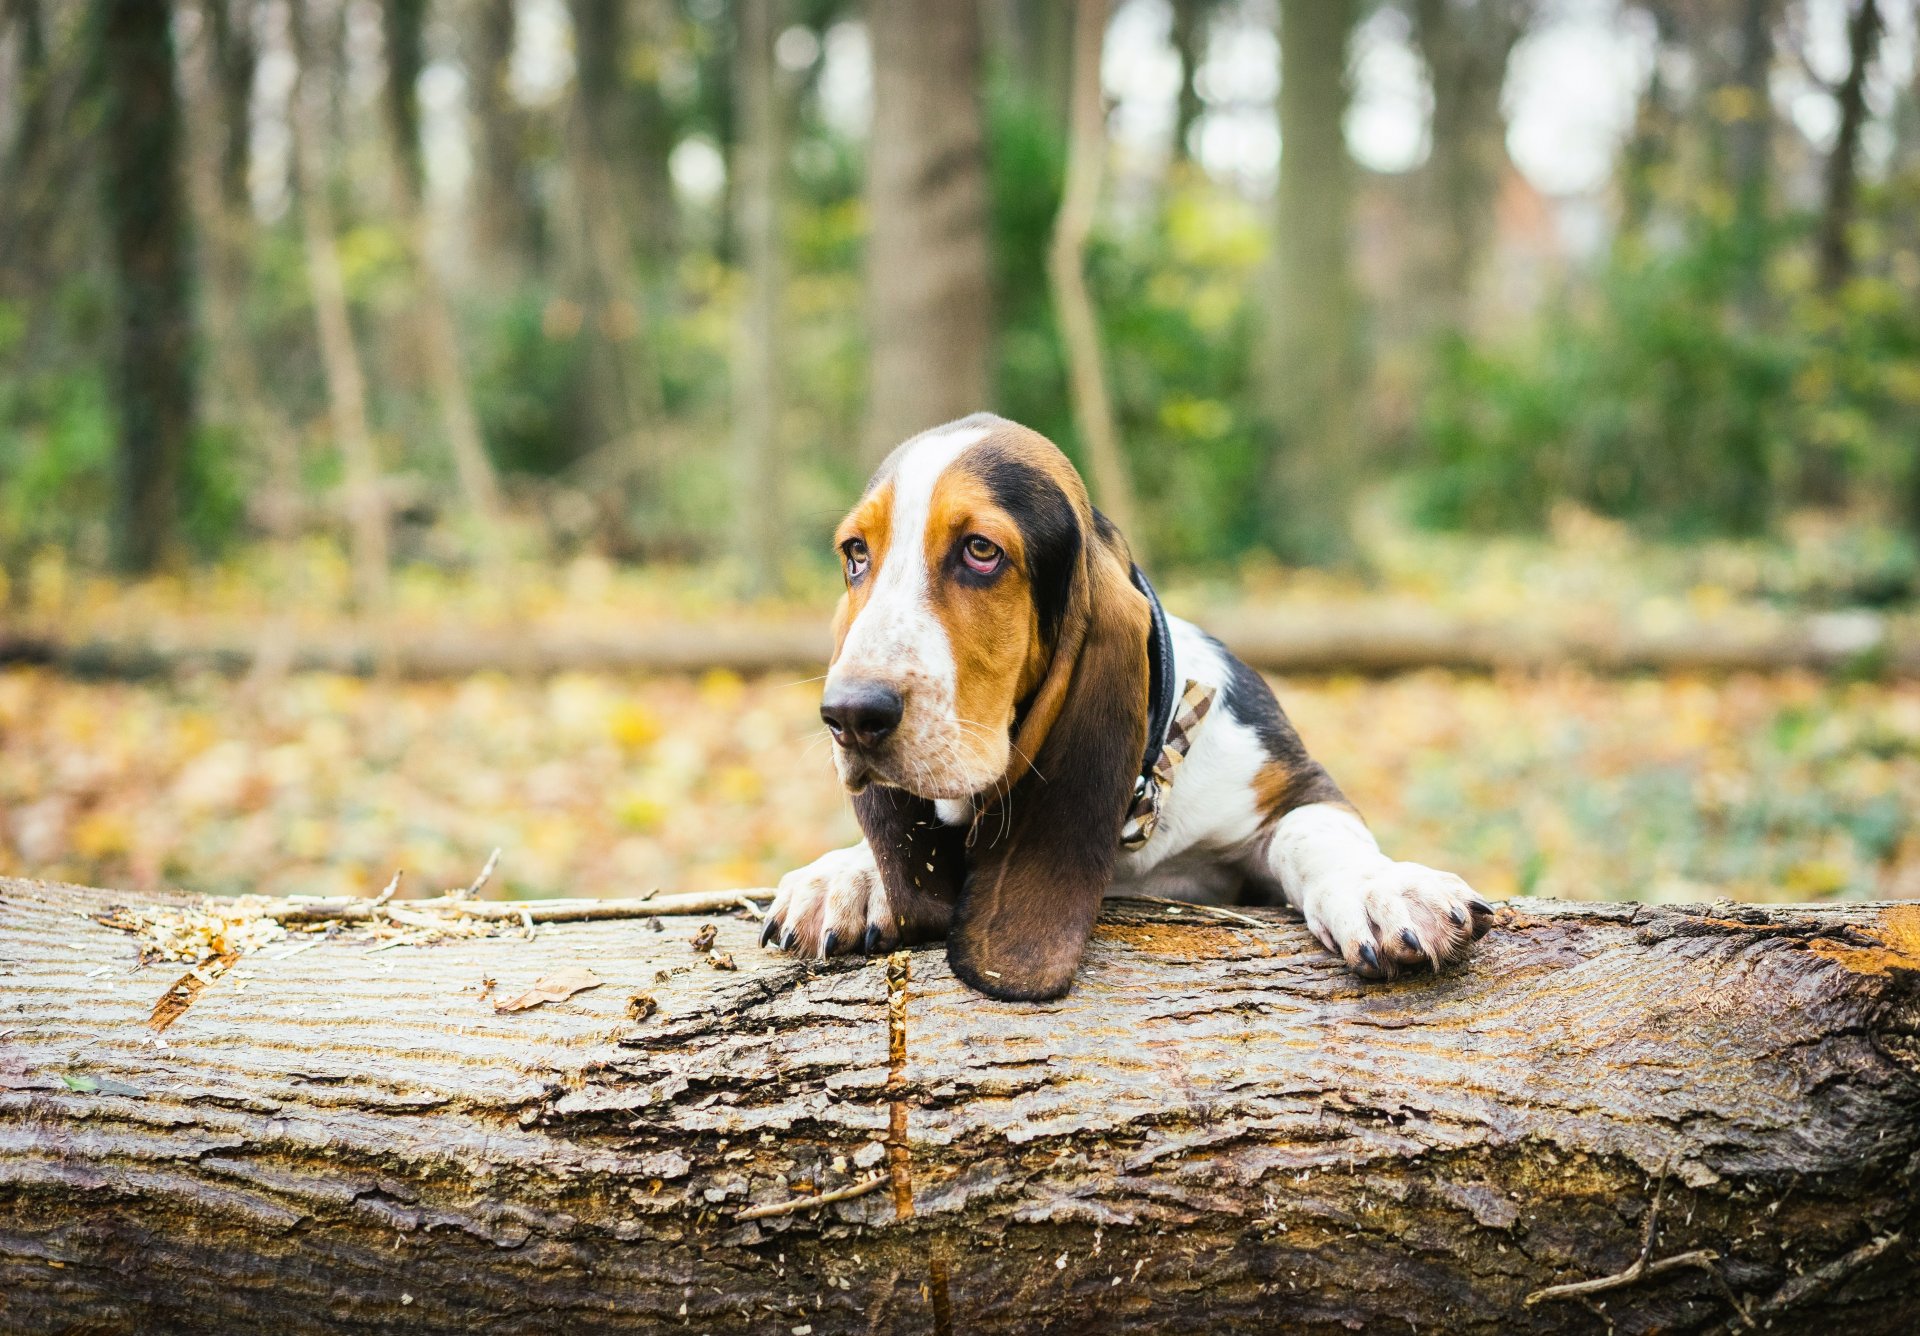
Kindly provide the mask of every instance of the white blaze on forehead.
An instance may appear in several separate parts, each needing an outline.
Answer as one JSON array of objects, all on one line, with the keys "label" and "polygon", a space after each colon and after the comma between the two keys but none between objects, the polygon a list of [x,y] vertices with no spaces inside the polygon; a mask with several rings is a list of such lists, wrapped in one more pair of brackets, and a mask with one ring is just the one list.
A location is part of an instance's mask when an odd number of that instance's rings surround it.
[{"label": "white blaze on forehead", "polygon": [[965,450],[984,439],[988,431],[978,427],[938,429],[914,439],[900,454],[894,470],[889,543],[870,594],[848,632],[831,675],[911,683],[923,689],[944,689],[945,700],[922,703],[951,707],[955,673],[951,644],[931,605],[925,537],[934,491],[941,476]]}]

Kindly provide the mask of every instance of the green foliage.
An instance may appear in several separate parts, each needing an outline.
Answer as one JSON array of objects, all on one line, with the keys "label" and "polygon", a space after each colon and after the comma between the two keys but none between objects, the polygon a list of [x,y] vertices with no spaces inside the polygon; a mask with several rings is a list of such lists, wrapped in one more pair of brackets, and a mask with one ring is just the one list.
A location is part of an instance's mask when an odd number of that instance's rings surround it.
[{"label": "green foliage", "polygon": [[1812,290],[1805,260],[1787,237],[1774,239],[1766,287],[1755,290],[1732,229],[1718,227],[1669,255],[1622,251],[1600,277],[1590,302],[1562,302],[1527,338],[1473,346],[1454,338],[1440,347],[1417,442],[1414,492],[1417,516],[1434,525],[1482,530],[1537,527],[1561,498],[1671,534],[1764,532],[1800,504],[1880,503],[1909,494],[1916,482],[1914,411],[1920,408],[1920,294],[1871,272],[1830,299]]}]

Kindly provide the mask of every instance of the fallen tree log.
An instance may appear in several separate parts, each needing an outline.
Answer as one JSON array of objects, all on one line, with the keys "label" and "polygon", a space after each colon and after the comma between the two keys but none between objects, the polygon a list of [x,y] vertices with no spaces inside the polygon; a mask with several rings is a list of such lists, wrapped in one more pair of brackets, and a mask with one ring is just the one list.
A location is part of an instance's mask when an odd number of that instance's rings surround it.
[{"label": "fallen tree log", "polygon": [[[1390,674],[1426,668],[1487,672],[1569,666],[1601,673],[1666,672],[1843,672],[1902,678],[1920,676],[1920,638],[1906,625],[1865,610],[1788,619],[1690,619],[1658,630],[1608,622],[1573,626],[1461,617],[1401,602],[1384,600],[1313,609],[1227,610],[1205,618],[1207,628],[1248,663],[1267,672]],[[236,676],[258,671],[309,671],[430,679],[493,672],[532,676],[574,671],[681,672],[721,668],[740,672],[817,671],[832,648],[826,611],[815,617],[646,623],[589,630],[547,626],[499,628],[401,626],[374,633],[350,625],[304,635],[180,628],[93,635],[0,631],[0,664],[39,664],[78,676],[134,679],[208,672]]]},{"label": "fallen tree log", "polygon": [[1072,994],[1055,1005],[995,1004],[963,989],[936,950],[816,966],[758,950],[753,915],[500,926],[500,934],[394,949],[350,923],[224,934],[195,972],[148,963],[124,894],[0,880],[0,1328],[10,1332],[325,1331],[1052,1332],[1639,1331],[1912,1332],[1920,1321],[1920,906],[1682,908],[1525,902],[1508,910],[1469,966],[1445,976],[1366,986],[1334,966],[1292,921],[1135,902],[1110,904]]}]

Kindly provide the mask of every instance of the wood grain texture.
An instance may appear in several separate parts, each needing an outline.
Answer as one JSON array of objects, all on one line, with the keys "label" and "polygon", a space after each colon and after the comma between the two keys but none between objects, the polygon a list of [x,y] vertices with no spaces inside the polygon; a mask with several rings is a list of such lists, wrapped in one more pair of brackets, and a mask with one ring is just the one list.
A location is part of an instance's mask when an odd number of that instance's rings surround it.
[{"label": "wood grain texture", "polygon": [[[8,1332],[330,1331],[1215,1332],[1223,1331],[1729,1331],[1739,1322],[1727,1291],[1778,1331],[1912,1332],[1920,1318],[1913,1243],[1920,1215],[1920,906],[1658,908],[1524,902],[1458,973],[1365,986],[1335,966],[1294,922],[1259,914],[1258,926],[1160,906],[1110,904],[1072,994],[1053,1005],[992,1004],[959,986],[938,950],[815,967],[759,950],[746,916],[711,919],[739,969],[717,970],[687,942],[702,919],[552,924],[518,935],[371,952],[348,931],[284,959],[260,950],[200,990],[161,1036],[146,1021],[182,966],[138,967],[135,939],[86,917],[123,898],[109,892],[0,880],[0,1328]],[[1652,1258],[1711,1249],[1716,1269],[1670,1267],[1587,1302],[1522,1303],[1533,1290],[1624,1270],[1639,1255],[1645,1212],[1663,1165],[1671,1169]],[[496,1015],[491,1001],[575,964],[607,981],[562,1003]],[[744,1223],[738,1212],[854,1187],[885,1171],[892,1187]],[[630,1021],[628,1000],[644,990],[660,1010]]]}]

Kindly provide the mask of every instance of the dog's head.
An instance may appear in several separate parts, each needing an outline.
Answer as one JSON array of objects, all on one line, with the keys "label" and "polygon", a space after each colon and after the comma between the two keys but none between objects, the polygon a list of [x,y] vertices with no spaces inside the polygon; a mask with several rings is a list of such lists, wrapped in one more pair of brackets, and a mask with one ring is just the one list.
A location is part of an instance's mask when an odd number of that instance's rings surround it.
[{"label": "dog's head", "polygon": [[[1018,998],[1057,997],[1069,984],[1107,884],[1147,729],[1149,606],[1132,584],[1125,541],[1088,502],[1085,487],[1065,457],[1039,434],[990,415],[977,415],[910,439],[885,461],[836,535],[848,585],[834,622],[835,650],[821,705],[841,778],[852,793],[883,874],[904,897],[945,889],[957,900],[949,955],[960,977],[991,995]],[[931,859],[901,857],[913,833],[937,821],[932,800],[948,800],[946,813],[976,811],[969,848]]]}]

